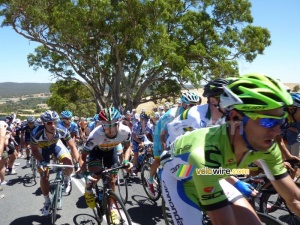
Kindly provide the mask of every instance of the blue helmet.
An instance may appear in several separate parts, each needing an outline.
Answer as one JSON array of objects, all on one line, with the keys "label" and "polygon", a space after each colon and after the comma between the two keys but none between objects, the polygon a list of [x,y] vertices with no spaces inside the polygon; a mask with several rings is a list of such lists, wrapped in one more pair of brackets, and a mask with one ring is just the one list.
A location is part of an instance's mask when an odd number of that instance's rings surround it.
[{"label": "blue helmet", "polygon": [[71,118],[73,115],[71,111],[64,111],[62,112],[61,113],[61,117],[64,118]]},{"label": "blue helmet", "polygon": [[35,120],[35,117],[31,116],[29,116],[25,119],[28,120],[26,121],[30,123],[35,122],[36,118]]},{"label": "blue helmet", "polygon": [[45,123],[46,122],[51,122],[59,120],[59,116],[57,112],[55,111],[48,110],[46,111],[40,116],[41,120]]},{"label": "blue helmet", "polygon": [[192,92],[185,92],[187,93],[183,93],[180,99],[181,99],[181,102],[187,104],[195,104],[199,103],[199,96],[196,94]]},{"label": "blue helmet", "polygon": [[293,100],[293,106],[300,107],[300,94],[295,92],[291,92],[293,93],[290,93]]},{"label": "blue helmet", "polygon": [[95,122],[99,121],[99,114],[95,114],[93,118],[93,119]]}]

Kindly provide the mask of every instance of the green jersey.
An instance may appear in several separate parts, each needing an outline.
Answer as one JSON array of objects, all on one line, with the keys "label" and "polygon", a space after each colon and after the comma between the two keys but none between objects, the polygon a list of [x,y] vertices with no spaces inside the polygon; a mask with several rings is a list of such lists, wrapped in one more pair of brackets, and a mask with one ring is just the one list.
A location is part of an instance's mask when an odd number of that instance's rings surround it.
[{"label": "green jersey", "polygon": [[219,183],[219,180],[244,171],[250,163],[257,161],[261,164],[267,176],[271,180],[275,180],[287,176],[287,171],[282,163],[283,162],[279,146],[275,143],[266,151],[251,151],[247,152],[239,163],[237,161],[230,143],[227,128],[227,123],[218,127],[204,128],[187,133],[173,143],[171,147],[173,166],[171,169],[172,174],[176,175],[176,179],[184,181],[185,191],[187,196],[197,194],[197,198],[200,202],[201,206],[204,210],[212,210],[223,207],[228,204],[227,198]]}]

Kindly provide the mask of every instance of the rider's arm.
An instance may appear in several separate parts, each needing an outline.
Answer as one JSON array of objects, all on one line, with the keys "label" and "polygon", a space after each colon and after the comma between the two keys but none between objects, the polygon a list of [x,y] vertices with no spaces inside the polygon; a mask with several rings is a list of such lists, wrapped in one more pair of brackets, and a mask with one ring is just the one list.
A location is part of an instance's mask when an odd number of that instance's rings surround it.
[{"label": "rider's arm", "polygon": [[165,130],[163,128],[160,134],[160,139],[162,146],[163,150],[167,149],[166,142],[166,140],[168,132]]},{"label": "rider's arm", "polygon": [[300,216],[300,190],[295,184],[290,176],[285,176],[285,177],[278,180],[271,180],[271,182],[275,188],[279,195],[283,197],[288,207],[289,208],[297,214],[297,216]]},{"label": "rider's arm", "polygon": [[277,136],[276,139],[275,139],[278,144],[283,157],[283,159],[288,160],[288,159],[291,160],[298,160],[300,159],[296,156],[291,155],[291,154],[286,147],[285,143],[284,142],[282,137],[281,136]]},{"label": "rider's arm", "polygon": [[81,153],[80,157],[79,162],[81,169],[82,172],[84,173],[86,170],[86,158],[89,153],[83,150]]},{"label": "rider's arm", "polygon": [[31,145],[30,143],[31,147],[32,153],[35,159],[40,162],[44,159],[43,158],[40,152],[39,153],[38,145],[36,144],[31,143]]},{"label": "rider's arm", "polygon": [[74,156],[74,159],[77,160],[75,161],[80,163],[79,160],[79,154],[76,146],[74,142],[74,139],[70,139],[67,143],[68,143],[68,147],[69,146],[73,156]]}]

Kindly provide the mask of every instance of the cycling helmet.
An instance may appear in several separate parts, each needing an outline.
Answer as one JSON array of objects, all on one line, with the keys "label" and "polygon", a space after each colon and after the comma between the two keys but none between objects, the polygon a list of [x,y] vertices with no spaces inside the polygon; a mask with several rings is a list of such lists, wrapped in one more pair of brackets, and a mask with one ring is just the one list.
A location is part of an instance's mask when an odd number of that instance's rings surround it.
[{"label": "cycling helmet", "polygon": [[28,123],[32,123],[35,122],[36,118],[35,120],[35,117],[31,116],[29,116],[26,118]]},{"label": "cycling helmet", "polygon": [[293,106],[300,107],[300,94],[298,93],[293,92],[291,93],[290,94],[293,100]]},{"label": "cycling helmet", "polygon": [[61,113],[61,117],[64,118],[71,118],[73,116],[72,112],[67,110],[68,111],[62,111]]},{"label": "cycling helmet", "polygon": [[149,120],[150,118],[150,116],[145,113],[141,113],[140,115],[140,119],[144,119]]},{"label": "cycling helmet", "polygon": [[39,124],[43,123],[42,122],[41,118],[39,118],[35,121]]},{"label": "cycling helmet", "polygon": [[155,118],[159,119],[160,117],[160,116],[159,112],[155,112],[154,115]]},{"label": "cycling helmet", "polygon": [[6,121],[7,123],[12,122],[14,118],[13,115],[7,115],[6,117]]},{"label": "cycling helmet", "polygon": [[196,94],[192,92],[185,92],[187,93],[183,93],[181,97],[182,104],[183,103],[187,104],[191,104],[195,103],[194,104],[199,102],[199,96]]},{"label": "cycling helmet", "polygon": [[93,118],[93,119],[95,122],[99,121],[99,114],[95,114]]},{"label": "cycling helmet", "polygon": [[74,121],[78,121],[79,119],[79,117],[78,116],[74,116]]},{"label": "cycling helmet", "polygon": [[204,87],[203,97],[207,97],[207,98],[221,95],[223,92],[223,86],[224,86],[228,85],[229,81],[223,78],[218,78],[218,79],[208,82]]},{"label": "cycling helmet", "polygon": [[16,124],[21,124],[21,120],[19,119],[17,119],[15,120]]},{"label": "cycling helmet", "polygon": [[46,111],[40,116],[41,120],[45,123],[46,122],[51,122],[59,120],[59,116],[57,112],[55,111],[48,110]]},{"label": "cycling helmet", "polygon": [[102,121],[106,121],[119,120],[121,118],[121,114],[120,113],[117,109],[112,107],[113,108],[106,108],[100,111],[99,116],[99,120]]},{"label": "cycling helmet", "polygon": [[279,81],[267,76],[259,74],[250,74],[242,76],[235,80],[226,87],[224,87],[224,92],[221,96],[220,100],[221,100],[220,104],[223,108],[230,109],[235,109],[243,111],[252,111],[269,110],[279,108],[288,105],[292,105],[293,101],[292,97],[286,90],[283,84]]}]

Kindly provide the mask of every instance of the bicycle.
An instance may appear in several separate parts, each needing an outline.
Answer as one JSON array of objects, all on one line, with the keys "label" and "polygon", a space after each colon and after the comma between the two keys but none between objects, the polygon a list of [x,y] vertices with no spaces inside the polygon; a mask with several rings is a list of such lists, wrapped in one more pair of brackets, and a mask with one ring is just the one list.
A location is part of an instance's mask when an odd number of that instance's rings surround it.
[{"label": "bicycle", "polygon": [[[266,214],[270,214],[275,212],[279,210],[280,211],[284,213],[286,213],[281,217],[284,218],[285,222],[291,225],[299,225],[300,223],[300,219],[293,211],[289,209],[285,201],[277,192],[271,183],[270,184],[267,188],[262,189],[262,193],[260,203],[260,211]],[[293,166],[295,168],[299,168],[300,163],[297,161],[289,161]],[[298,186],[296,187],[300,188],[300,184],[299,181],[300,177],[296,177],[293,182]],[[291,171],[288,172],[291,174]]]},{"label": "bicycle", "polygon": [[[282,223],[275,218],[266,214],[260,212],[256,212],[263,225],[283,225],[283,223]],[[169,211],[169,209],[166,205],[164,200],[163,198],[162,204],[163,214],[166,225],[174,225],[171,214],[167,212]],[[210,219],[206,213],[200,212],[198,212],[203,214],[203,216],[202,225],[213,225]]]},{"label": "bicycle", "polygon": [[36,183],[37,173],[37,161],[33,155],[32,154],[30,160],[32,175],[32,177],[35,183]]},{"label": "bicycle", "polygon": [[[153,143],[149,141],[144,143],[144,147],[139,150],[139,154],[137,162],[136,169],[139,172],[141,172],[141,169],[144,163],[148,162],[148,163],[152,164],[154,160],[153,155]],[[131,163],[133,163],[133,156],[131,159]]]},{"label": "bicycle", "polygon": [[151,165],[149,162],[145,162],[142,166],[141,171],[141,175],[142,185],[149,199],[153,200],[151,201],[156,201],[160,198],[161,194],[160,175],[161,170],[161,166],[158,167],[157,170],[153,178],[153,183],[155,194],[155,196],[153,196],[150,192],[149,187],[148,189],[148,184],[147,180],[148,180],[150,176]]},{"label": "bicycle", "polygon": [[96,207],[92,209],[96,219],[100,224],[101,223],[105,214],[107,220],[107,224],[113,224],[111,212],[111,202],[116,211],[120,219],[120,224],[125,225],[131,225],[131,219],[125,206],[123,202],[117,194],[113,192],[110,186],[110,172],[119,169],[127,168],[123,165],[119,165],[109,169],[105,169],[95,175],[101,175],[102,179],[102,187],[98,186],[97,182],[93,182],[92,174],[87,177],[88,181],[89,180],[93,183],[92,190],[95,197]]},{"label": "bicycle", "polygon": [[[61,210],[62,208],[62,194],[64,187],[64,176],[63,169],[66,168],[74,168],[74,166],[72,165],[52,164],[47,164],[47,167],[55,167],[57,168],[56,172],[56,176],[53,182],[50,183],[50,192],[52,195],[52,199],[50,207],[52,214],[51,221],[54,225],[57,217],[57,210]],[[68,195],[71,193],[72,187],[72,182],[70,191]]]},{"label": "bicycle", "polygon": [[118,188],[118,192],[121,199],[124,204],[126,204],[128,200],[128,191],[127,174],[122,168],[118,170],[117,180],[116,181],[116,185]]}]

